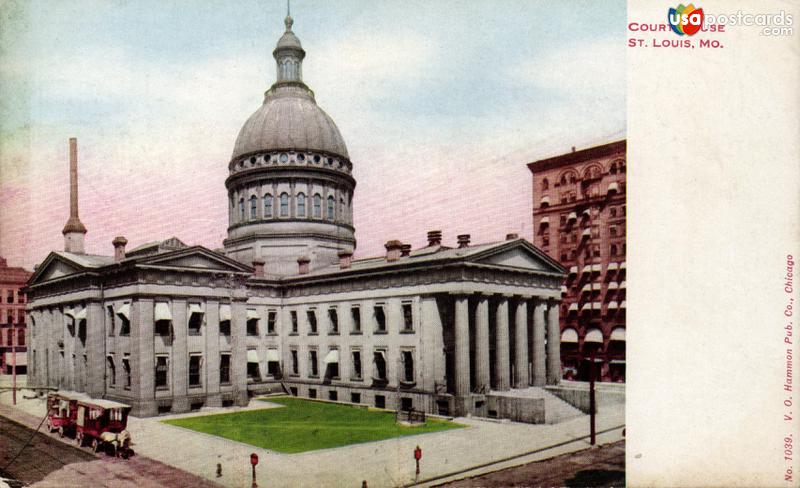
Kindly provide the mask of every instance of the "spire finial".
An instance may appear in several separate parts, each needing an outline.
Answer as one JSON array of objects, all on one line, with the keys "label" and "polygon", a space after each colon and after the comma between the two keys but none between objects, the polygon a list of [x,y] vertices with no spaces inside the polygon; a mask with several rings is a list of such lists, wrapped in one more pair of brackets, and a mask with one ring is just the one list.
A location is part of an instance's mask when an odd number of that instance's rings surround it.
[{"label": "spire finial", "polygon": [[290,0],[287,0],[287,15],[285,19],[285,23],[286,29],[287,32],[291,31],[291,28],[293,24],[293,20],[290,13]]}]

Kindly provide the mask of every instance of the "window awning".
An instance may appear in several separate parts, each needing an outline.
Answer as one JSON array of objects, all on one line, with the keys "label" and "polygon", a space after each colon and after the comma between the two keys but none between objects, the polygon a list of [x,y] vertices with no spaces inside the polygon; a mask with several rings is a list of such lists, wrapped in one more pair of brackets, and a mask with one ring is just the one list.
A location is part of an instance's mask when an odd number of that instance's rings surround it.
[{"label": "window awning", "polygon": [[591,230],[587,228],[588,229],[584,229],[581,235],[582,235],[582,238],[587,238],[591,236]]},{"label": "window awning", "polygon": [[571,266],[569,269],[569,274],[571,275],[573,275],[577,274],[577,266]]},{"label": "window awning", "polygon": [[570,312],[577,311],[578,309],[578,305],[579,304],[575,303],[570,304],[568,311],[569,310]]},{"label": "window awning", "polygon": [[609,291],[618,289],[619,286],[617,282],[613,281],[608,283],[607,288]]},{"label": "window awning", "polygon": [[275,349],[268,349],[267,352],[267,362],[280,362],[280,358],[277,350]]},{"label": "window awning", "polygon": [[585,337],[584,342],[597,343],[602,343],[603,339],[602,332],[598,329],[590,329],[587,333]]},{"label": "window awning", "polygon": [[626,269],[626,262],[622,262],[619,266],[619,269],[622,270]]},{"label": "window awning", "polygon": [[572,212],[568,215],[567,220],[570,221],[577,220],[577,216],[576,212]]},{"label": "window awning", "polygon": [[599,302],[593,302],[592,305],[592,309],[595,310],[601,310],[602,306],[603,305]]},{"label": "window awning", "polygon": [[621,290],[626,288],[626,281],[622,281],[619,286]]},{"label": "window awning", "polygon": [[253,349],[249,349],[248,351],[247,349],[247,362],[250,363],[257,363],[259,362],[259,358],[258,353],[257,351]]},{"label": "window awning", "polygon": [[339,361],[339,351],[336,349],[332,349],[334,350],[330,350],[324,359],[325,364],[334,363],[338,363]]},{"label": "window awning", "polygon": [[549,196],[543,196],[540,203],[542,204],[540,205],[549,205],[550,203],[550,201]]},{"label": "window awning", "polygon": [[619,359],[615,359],[610,361],[610,364],[626,364],[626,360]]},{"label": "window awning", "polygon": [[590,217],[591,215],[591,211],[588,209],[584,209],[582,213],[582,216]]},{"label": "window awning", "polygon": [[620,308],[626,308],[626,301],[622,301],[620,305]]},{"label": "window awning", "polygon": [[117,308],[116,313],[119,316],[123,317],[128,320],[130,319],[130,303],[126,302]]},{"label": "window awning", "polygon": [[618,264],[615,262],[610,262],[607,267],[607,271],[616,271],[618,268]]},{"label": "window awning", "polygon": [[611,182],[608,187],[608,193],[617,192],[619,191],[619,186],[617,182]]},{"label": "window awning", "polygon": [[586,303],[581,307],[581,311],[583,312],[586,311],[590,311],[591,309],[591,303]]},{"label": "window awning", "polygon": [[221,304],[219,308],[219,320],[222,321],[230,321],[231,319],[231,306],[228,304]]},{"label": "window awning", "polygon": [[203,314],[204,312],[200,304],[189,304],[188,310],[188,314],[191,318],[191,315],[196,314]]},{"label": "window awning", "polygon": [[578,335],[575,329],[568,328],[563,331],[561,337],[561,343],[578,343]]},{"label": "window awning", "polygon": [[543,217],[540,221],[540,225],[542,226],[546,226],[549,225],[550,222],[549,217]]},{"label": "window awning", "polygon": [[560,288],[560,290],[562,294],[566,294],[568,291],[567,287],[563,285]]},{"label": "window awning", "polygon": [[84,307],[74,315],[75,321],[84,320],[87,318],[87,309],[88,308]]},{"label": "window awning", "polygon": [[592,271],[595,272],[602,272],[602,265],[600,264],[593,264],[592,267]]},{"label": "window awning", "polygon": [[249,309],[247,310],[247,314],[246,316],[247,320],[256,320],[260,319],[260,316],[255,309]]},{"label": "window awning", "polygon": [[612,301],[608,303],[607,309],[610,310],[615,310],[618,308],[618,304],[616,301]]},{"label": "window awning", "polygon": [[583,267],[582,272],[583,273],[590,273],[591,271],[591,265],[587,265]]},{"label": "window awning", "polygon": [[621,341],[625,341],[626,339],[626,329],[622,327],[619,327],[612,330],[610,338],[612,340]]},{"label": "window awning", "polygon": [[71,308],[66,308],[63,313],[66,316],[72,318],[70,319],[75,319],[75,313],[73,309]]},{"label": "window awning", "polygon": [[164,302],[159,302],[155,304],[154,315],[155,321],[168,320],[172,320],[171,312],[168,304]]},{"label": "window awning", "polygon": [[[375,354],[379,355],[383,360],[384,361],[386,361],[386,356],[384,351],[375,351]],[[374,360],[374,357],[373,358]]]}]

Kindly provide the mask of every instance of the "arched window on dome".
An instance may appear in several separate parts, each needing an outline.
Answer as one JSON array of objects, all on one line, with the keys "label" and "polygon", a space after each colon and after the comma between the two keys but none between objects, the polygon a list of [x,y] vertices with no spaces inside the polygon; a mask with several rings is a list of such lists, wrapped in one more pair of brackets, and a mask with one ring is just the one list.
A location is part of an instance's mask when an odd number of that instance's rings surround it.
[{"label": "arched window on dome", "polygon": [[339,214],[340,216],[344,216],[345,214],[345,205],[344,198],[342,197],[340,197],[339,208]]},{"label": "arched window on dome", "polygon": [[289,217],[289,198],[288,194],[284,192],[280,196],[280,217]]},{"label": "arched window on dome", "polygon": [[321,204],[322,202],[321,196],[319,194],[315,194],[313,198],[313,217],[316,218],[321,218],[322,216]]},{"label": "arched window on dome", "polygon": [[273,218],[273,196],[268,193],[264,195],[264,218]]},{"label": "arched window on dome", "polygon": [[245,203],[243,198],[240,198],[239,203],[239,218],[240,222],[244,222],[245,220]]},{"label": "arched window on dome", "polygon": [[297,196],[297,217],[306,217],[306,198],[305,194],[301,192]]},{"label": "arched window on dome", "polygon": [[549,182],[547,178],[544,178],[542,181],[542,190],[548,190],[549,188]]},{"label": "arched window on dome", "polygon": [[254,195],[253,194],[250,198],[250,220],[256,220],[257,218],[258,198]]},{"label": "arched window on dome", "polygon": [[327,200],[327,219],[330,220],[334,220],[335,216],[335,199],[333,196],[329,196]]}]

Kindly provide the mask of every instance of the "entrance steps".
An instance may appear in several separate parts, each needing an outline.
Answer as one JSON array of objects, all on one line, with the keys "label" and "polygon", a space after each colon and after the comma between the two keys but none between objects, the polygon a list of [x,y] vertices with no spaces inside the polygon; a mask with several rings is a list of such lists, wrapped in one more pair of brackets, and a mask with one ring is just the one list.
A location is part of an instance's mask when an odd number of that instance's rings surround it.
[{"label": "entrance steps", "polygon": [[547,391],[542,387],[529,387],[520,389],[513,389],[506,391],[490,391],[491,395],[515,398],[532,398],[536,399],[540,398],[544,398],[545,416],[545,424],[555,424],[585,415],[581,411],[553,394]]}]

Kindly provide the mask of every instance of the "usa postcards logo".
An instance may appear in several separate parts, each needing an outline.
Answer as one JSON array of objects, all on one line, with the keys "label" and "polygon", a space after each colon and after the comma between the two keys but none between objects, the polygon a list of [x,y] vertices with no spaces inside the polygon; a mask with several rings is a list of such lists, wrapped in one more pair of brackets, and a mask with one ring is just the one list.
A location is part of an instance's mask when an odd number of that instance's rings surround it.
[{"label": "usa postcards logo", "polygon": [[704,17],[703,8],[697,9],[691,3],[687,6],[681,4],[676,8],[670,8],[668,12],[668,22],[672,30],[677,34],[681,36],[686,35],[691,36],[698,32],[703,25]]}]

